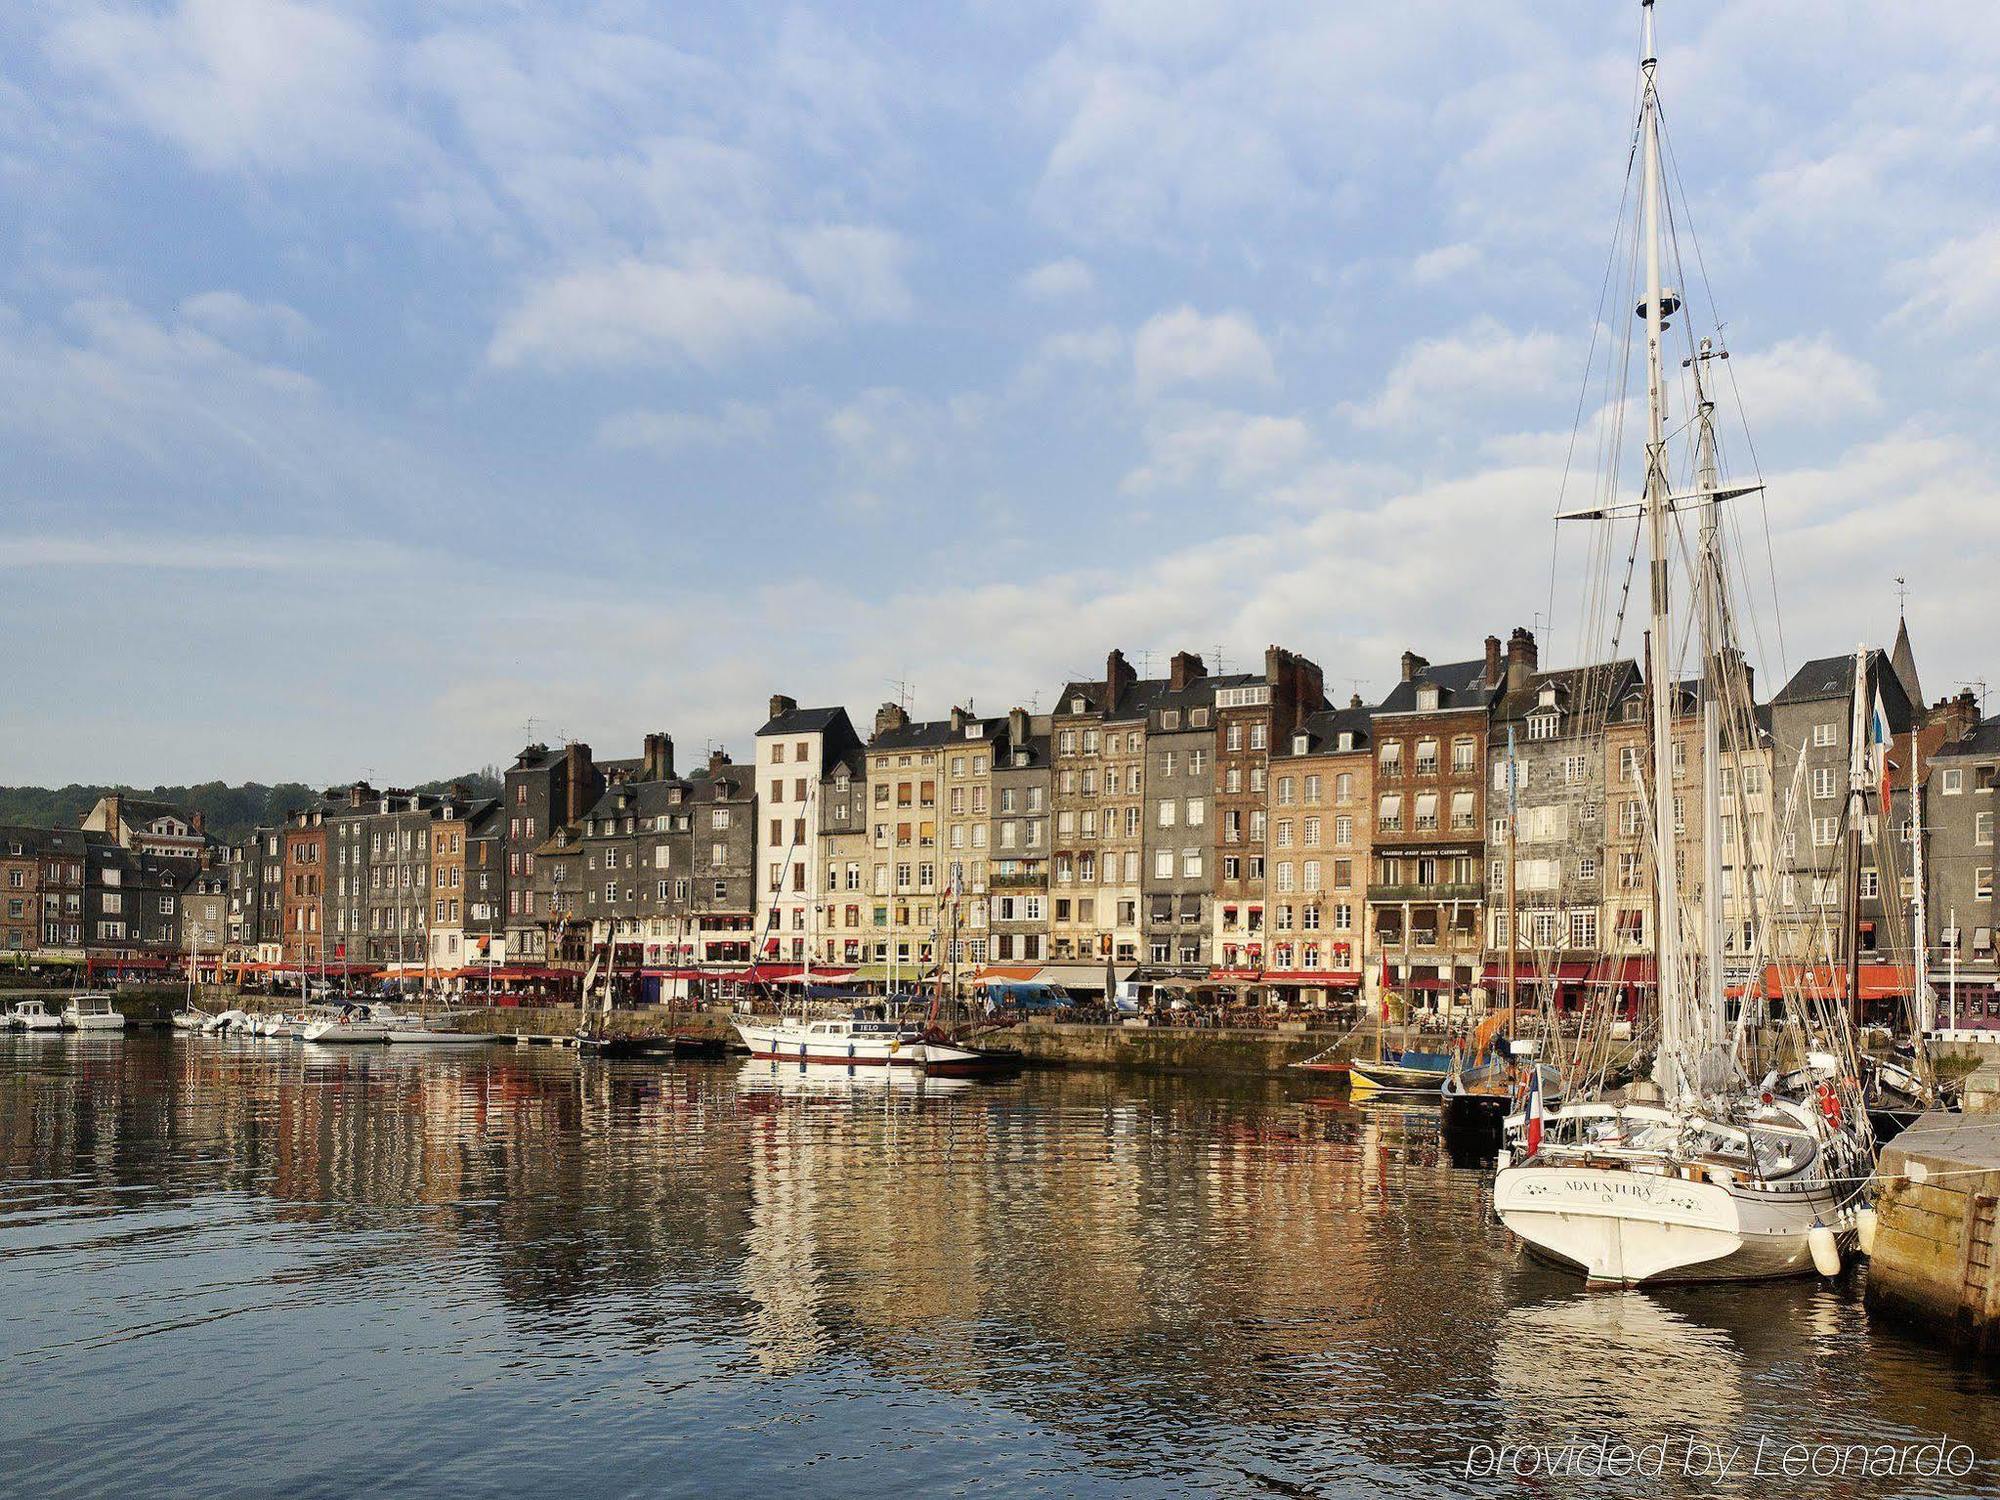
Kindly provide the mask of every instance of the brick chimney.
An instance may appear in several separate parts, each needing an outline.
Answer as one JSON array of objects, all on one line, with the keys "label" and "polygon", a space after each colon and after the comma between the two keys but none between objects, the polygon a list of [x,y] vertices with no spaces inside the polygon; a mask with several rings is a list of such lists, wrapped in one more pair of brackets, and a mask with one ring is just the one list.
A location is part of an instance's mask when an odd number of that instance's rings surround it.
[{"label": "brick chimney", "polygon": [[195,810],[191,815],[191,827],[196,834],[201,834],[205,832],[205,814],[199,810]]},{"label": "brick chimney", "polygon": [[1031,734],[1030,718],[1027,709],[1016,707],[1010,710],[1008,717],[1008,734],[1010,748],[1018,749],[1024,747]]},{"label": "brick chimney", "polygon": [[1502,644],[1498,635],[1489,635],[1485,640],[1485,671],[1484,680],[1490,686],[1497,686],[1501,683],[1502,655]]},{"label": "brick chimney", "polygon": [[591,748],[583,742],[573,742],[565,748],[564,795],[564,809],[561,821],[566,824],[578,820],[594,799],[592,782],[594,769]]},{"label": "brick chimney", "polygon": [[879,736],[889,731],[906,727],[910,722],[908,714],[898,702],[884,702],[878,709],[874,717],[874,734]]},{"label": "brick chimney", "polygon": [[1115,708],[1126,693],[1136,681],[1136,673],[1128,664],[1121,649],[1115,648],[1107,654],[1105,679],[1107,695],[1105,706],[1107,711]]},{"label": "brick chimney", "polygon": [[1401,678],[1404,682],[1413,680],[1419,672],[1428,667],[1429,663],[1427,658],[1407,649],[1401,656]]},{"label": "brick chimney", "polygon": [[1538,666],[1538,649],[1534,635],[1524,627],[1515,627],[1510,636],[1507,649],[1506,685],[1509,692],[1525,692]]},{"label": "brick chimney", "polygon": [[767,718],[774,719],[797,709],[798,705],[795,699],[781,694],[774,694],[769,698]]},{"label": "brick chimney", "polygon": [[1175,691],[1179,691],[1205,676],[1205,665],[1201,656],[1188,652],[1177,652],[1170,660],[1170,686]]},{"label": "brick chimney", "polygon": [[1940,723],[1945,726],[1944,741],[1948,743],[1963,737],[1977,727],[1979,720],[1979,700],[1973,689],[1967,687],[1953,697],[1941,698],[1925,718],[1932,723]]},{"label": "brick chimney", "polygon": [[954,733],[962,733],[968,722],[968,716],[966,710],[961,707],[954,705],[950,711],[949,720],[951,728]]},{"label": "brick chimney", "polygon": [[1363,708],[1363,699],[1357,690],[1356,692],[1351,693],[1349,708],[1357,710]]},{"label": "brick chimney", "polygon": [[728,755],[725,749],[718,747],[710,751],[708,762],[708,769],[712,777],[722,774],[728,767]]},{"label": "brick chimney", "polygon": [[673,775],[673,743],[670,736],[664,732],[653,732],[644,737],[642,780],[661,781],[670,779]]}]

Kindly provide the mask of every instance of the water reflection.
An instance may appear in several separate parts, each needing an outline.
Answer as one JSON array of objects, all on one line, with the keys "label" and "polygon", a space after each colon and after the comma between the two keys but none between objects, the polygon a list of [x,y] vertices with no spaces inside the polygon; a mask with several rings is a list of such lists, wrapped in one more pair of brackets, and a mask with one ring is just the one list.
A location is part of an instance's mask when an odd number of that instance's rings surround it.
[{"label": "water reflection", "polygon": [[[24,1488],[351,1491],[413,1483],[511,1489],[558,1475],[600,1487],[876,1491],[918,1485],[1082,1492],[1436,1493],[1495,1489],[1460,1476],[1469,1444],[1551,1442],[1576,1429],[1903,1441],[1948,1431],[1987,1456],[2000,1449],[1988,1378],[1870,1326],[1853,1290],[1800,1283],[1766,1293],[1594,1294],[1517,1256],[1490,1220],[1478,1175],[1451,1167],[1426,1106],[1347,1103],[1286,1086],[1042,1073],[996,1083],[811,1065],[604,1063],[536,1049],[423,1054],[133,1036],[120,1041],[0,1042],[0,1354],[25,1377],[0,1388],[0,1421]],[[371,1435],[362,1452],[327,1432],[326,1409]],[[1631,1493],[1714,1493],[1717,1487],[1665,1481]]]}]

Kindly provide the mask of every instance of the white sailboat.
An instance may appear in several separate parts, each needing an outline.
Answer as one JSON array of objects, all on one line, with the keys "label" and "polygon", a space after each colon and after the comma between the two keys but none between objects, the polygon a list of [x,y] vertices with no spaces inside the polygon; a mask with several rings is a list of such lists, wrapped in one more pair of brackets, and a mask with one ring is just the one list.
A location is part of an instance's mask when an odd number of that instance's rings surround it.
[{"label": "white sailboat", "polygon": [[[1494,1210],[1531,1251],[1606,1284],[1755,1279],[1837,1269],[1872,1171],[1872,1141],[1859,1090],[1853,1036],[1843,1007],[1797,1005],[1793,1041],[1814,1044],[1834,1065],[1815,1076],[1805,1101],[1781,1096],[1771,1079],[1753,1085],[1742,1060],[1745,1030],[1725,1020],[1722,970],[1720,767],[1747,747],[1751,706],[1747,674],[1734,646],[1715,514],[1720,503],[1759,488],[1720,482],[1703,370],[1715,352],[1706,340],[1685,364],[1694,374],[1697,478],[1691,493],[1670,492],[1663,338],[1680,297],[1661,283],[1663,191],[1653,0],[1642,0],[1641,217],[1648,410],[1644,497],[1636,504],[1606,503],[1572,515],[1593,520],[1637,515],[1646,534],[1650,571],[1650,623],[1646,669],[1652,739],[1649,839],[1656,886],[1658,1037],[1651,1085],[1622,1100],[1598,1086],[1546,1116],[1539,1096],[1508,1121],[1512,1145],[1494,1181]],[[1677,516],[1698,514],[1701,534],[1691,562],[1701,665],[1703,885],[1699,917],[1683,915],[1681,856],[1688,842],[1674,807],[1673,716],[1678,680],[1672,562],[1682,544]],[[1751,851],[1739,842],[1738,868],[1750,870]]]}]

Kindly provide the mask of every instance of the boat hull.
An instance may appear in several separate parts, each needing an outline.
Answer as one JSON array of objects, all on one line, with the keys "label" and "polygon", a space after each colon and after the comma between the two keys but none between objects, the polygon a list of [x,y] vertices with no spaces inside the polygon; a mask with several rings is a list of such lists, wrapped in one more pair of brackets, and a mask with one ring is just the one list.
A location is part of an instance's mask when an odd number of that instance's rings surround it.
[{"label": "boat hull", "polygon": [[1447,1074],[1443,1069],[1413,1068],[1390,1062],[1356,1060],[1349,1064],[1350,1087],[1357,1092],[1401,1092],[1437,1095]]},{"label": "boat hull", "polygon": [[387,1042],[390,1030],[385,1024],[370,1022],[347,1022],[326,1021],[314,1023],[301,1034],[305,1042],[320,1045],[345,1045]]},{"label": "boat hull", "polygon": [[11,1029],[27,1032],[60,1032],[63,1028],[63,1021],[59,1016],[45,1014],[33,1016],[16,1016],[8,1018],[7,1025]]},{"label": "boat hull", "polygon": [[1763,1280],[1811,1274],[1815,1268],[1808,1234],[1817,1222],[1845,1226],[1830,1191],[1780,1192],[1625,1170],[1528,1163],[1499,1171],[1494,1183],[1494,1208],[1501,1221],[1539,1257],[1582,1272],[1592,1284],[1625,1285]]},{"label": "boat hull", "polygon": [[125,1028],[125,1018],[119,1014],[79,1014],[66,1011],[61,1023],[65,1028],[81,1032],[122,1032]]},{"label": "boat hull", "polygon": [[491,1034],[416,1028],[396,1028],[387,1031],[386,1038],[391,1044],[444,1046],[451,1045],[484,1045],[496,1040]]},{"label": "boat hull", "polygon": [[893,1036],[847,1036],[811,1035],[795,1027],[737,1022],[734,1028],[753,1057],[795,1062],[857,1066],[917,1067],[936,1073],[989,1071],[1005,1062],[988,1053],[923,1039]]}]

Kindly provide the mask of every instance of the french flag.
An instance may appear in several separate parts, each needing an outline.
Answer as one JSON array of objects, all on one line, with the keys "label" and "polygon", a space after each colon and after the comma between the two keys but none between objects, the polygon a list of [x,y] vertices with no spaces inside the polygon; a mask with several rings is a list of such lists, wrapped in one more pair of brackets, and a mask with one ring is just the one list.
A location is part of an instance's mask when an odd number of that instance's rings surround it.
[{"label": "french flag", "polygon": [[1539,1068],[1531,1067],[1528,1078],[1526,1102],[1524,1106],[1526,1155],[1531,1157],[1538,1153],[1542,1139],[1544,1113],[1542,1092],[1540,1085]]},{"label": "french flag", "polygon": [[1878,783],[1879,808],[1883,827],[1886,832],[1892,792],[1890,752],[1894,734],[1878,687],[1874,693],[1868,728],[1868,752]]}]

